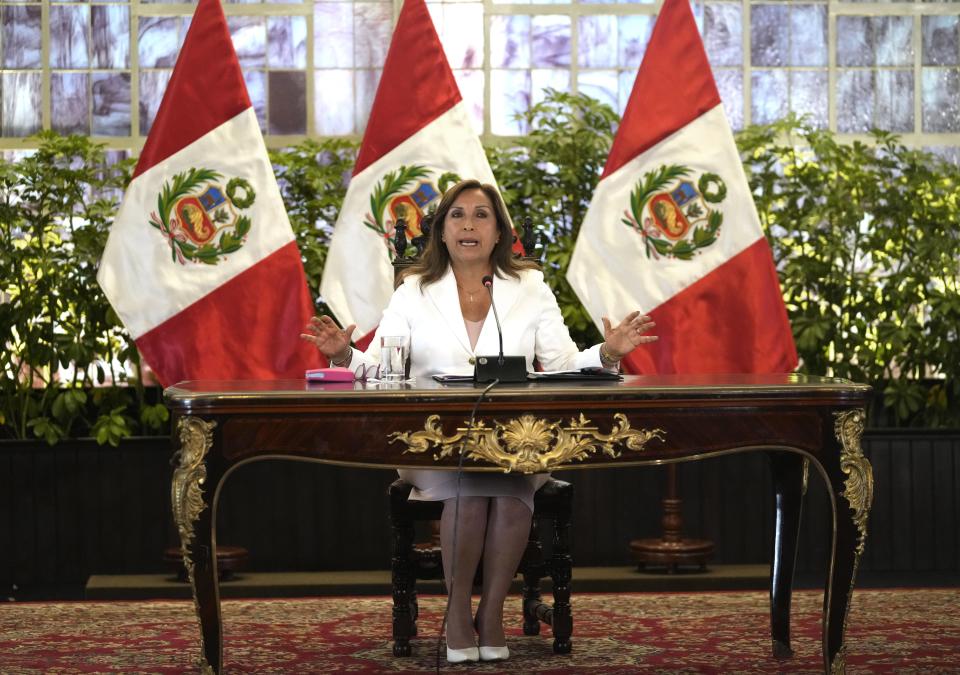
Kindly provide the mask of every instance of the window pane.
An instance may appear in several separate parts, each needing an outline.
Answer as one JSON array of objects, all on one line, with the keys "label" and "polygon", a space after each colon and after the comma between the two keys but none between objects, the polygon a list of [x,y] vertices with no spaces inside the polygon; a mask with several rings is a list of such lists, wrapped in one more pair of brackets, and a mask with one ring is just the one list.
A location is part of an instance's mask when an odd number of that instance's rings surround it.
[{"label": "window pane", "polygon": [[92,122],[93,134],[108,136],[126,136],[130,134],[130,102],[131,98],[130,83],[130,75],[126,73],[94,73],[92,89],[93,99],[93,117]]},{"label": "window pane", "polygon": [[90,22],[90,7],[85,5],[73,6],[54,5],[50,9],[50,24],[49,28],[50,42],[50,66],[56,68],[87,68],[89,64],[89,46],[87,38],[87,29]]},{"label": "window pane", "polygon": [[364,2],[355,4],[354,38],[355,42],[355,63],[358,68],[380,68],[384,64],[392,33],[392,9],[390,3],[372,3]]},{"label": "window pane", "polygon": [[51,125],[54,130],[63,134],[89,134],[89,73],[58,73],[51,73]]},{"label": "window pane", "polygon": [[483,102],[484,90],[484,74],[482,70],[477,69],[473,70],[452,70],[462,96],[464,105],[473,127],[477,134],[482,134],[484,130],[484,106]]},{"label": "window pane", "polygon": [[307,64],[306,53],[306,43],[307,25],[305,17],[270,17],[267,22],[268,60],[270,68],[280,68],[305,69]]},{"label": "window pane", "polygon": [[92,6],[92,33],[91,38],[93,54],[92,66],[96,68],[116,69],[129,67],[130,34],[129,23],[129,8],[124,5]]},{"label": "window pane", "polygon": [[2,16],[2,34],[0,34],[0,47],[2,47],[2,66],[6,68],[17,69],[41,68],[41,10],[39,6],[5,6],[0,8],[0,12]]},{"label": "window pane", "polygon": [[705,6],[704,29],[704,43],[707,54],[713,66],[733,66],[741,64],[743,55],[742,36],[741,9],[740,5],[728,4],[710,3]]},{"label": "window pane", "polygon": [[269,133],[282,135],[306,133],[306,74],[302,71],[270,71],[268,75],[269,91]]},{"label": "window pane", "polygon": [[171,75],[171,70],[158,70],[141,71],[139,77],[139,108],[140,114],[139,123],[141,136],[146,136],[149,132]]},{"label": "window pane", "polygon": [[571,26],[569,17],[553,15],[533,16],[532,25],[531,64],[535,67],[546,67],[569,66],[571,62],[570,47],[570,36]]},{"label": "window pane", "polygon": [[617,16],[588,16],[579,18],[579,47],[578,63],[582,68],[611,68],[618,65],[617,30]]},{"label": "window pane", "polygon": [[904,70],[881,70],[876,74],[877,101],[875,125],[881,129],[899,132],[913,132],[915,123],[914,118],[913,92],[914,88],[914,76],[912,71]]},{"label": "window pane", "polygon": [[922,109],[923,131],[930,133],[943,133],[960,132],[960,69],[932,68],[924,67],[922,71]]},{"label": "window pane", "polygon": [[872,125],[874,106],[874,71],[868,70],[841,70],[837,77],[837,127],[839,132],[859,133],[868,131]]},{"label": "window pane", "polygon": [[776,121],[785,116],[788,111],[788,92],[786,71],[781,70],[760,70],[752,72],[751,85],[751,95],[752,101],[751,110],[752,122],[764,124]]},{"label": "window pane", "polygon": [[733,129],[738,130],[744,127],[743,82],[742,71],[733,69],[714,70],[715,79],[723,104],[724,110]]},{"label": "window pane", "polygon": [[626,67],[638,68],[641,62],[653,28],[654,17],[640,15],[642,16],[621,16],[618,21],[619,66]]},{"label": "window pane", "polygon": [[544,100],[547,89],[552,89],[563,92],[569,92],[570,88],[570,71],[565,69],[533,69],[531,72],[531,85],[532,103],[535,104]]},{"label": "window pane", "polygon": [[380,69],[356,70],[355,81],[356,102],[355,107],[356,116],[355,123],[355,129],[357,133],[362,133],[366,126],[372,105],[382,72]]},{"label": "window pane", "polygon": [[2,136],[21,137],[30,135],[39,131],[41,127],[41,118],[42,100],[41,96],[42,74],[38,72],[10,72],[2,74],[2,90],[3,94],[2,117]]},{"label": "window pane", "polygon": [[246,68],[259,68],[266,66],[266,23],[263,17],[237,16],[227,17],[228,25],[232,39],[241,67]]},{"label": "window pane", "polygon": [[874,64],[874,38],[869,17],[839,16],[836,20],[837,43],[836,48],[837,63],[841,66],[866,66]]},{"label": "window pane", "polygon": [[525,68],[530,66],[531,20],[531,16],[519,15],[495,15],[490,17],[490,43],[491,65],[496,68],[513,67]]},{"label": "window pane", "polygon": [[793,5],[791,9],[790,64],[797,66],[826,66],[828,61],[827,46],[827,9],[825,5]]},{"label": "window pane", "polygon": [[483,30],[483,4],[471,3],[442,4],[442,23],[437,23],[437,29],[450,66],[454,69],[482,67],[484,47]]},{"label": "window pane", "polygon": [[790,90],[790,110],[794,113],[808,116],[813,125],[818,128],[826,128],[828,123],[828,110],[829,90],[827,70],[817,70],[815,71],[792,71],[789,76]]},{"label": "window pane", "polygon": [[876,38],[877,51],[876,58],[876,64],[882,66],[912,66],[914,56],[912,33],[913,17],[903,17],[891,16],[889,17],[874,17],[872,21]]},{"label": "window pane", "polygon": [[266,103],[266,76],[264,71],[257,69],[243,70],[243,76],[250,100],[258,120],[261,130],[265,133],[267,132]]},{"label": "window pane", "polygon": [[315,73],[314,117],[316,132],[321,135],[339,136],[354,133],[354,72],[350,70],[320,70]]},{"label": "window pane", "polygon": [[531,84],[530,72],[526,70],[498,70],[491,70],[491,130],[494,134],[503,135],[516,135],[527,133],[526,125],[522,121],[515,119],[516,115],[527,111],[531,102],[530,94]]},{"label": "window pane", "polygon": [[947,66],[960,64],[960,17],[956,16],[922,16],[923,65],[940,65]]},{"label": "window pane", "polygon": [[616,110],[619,105],[619,76],[617,70],[602,70],[598,71],[584,71],[579,73],[577,81],[578,91],[609,105]]},{"label": "window pane", "polygon": [[180,27],[181,19],[177,17],[141,17],[139,21],[138,42],[139,63],[141,68],[173,67],[180,47]]},{"label": "window pane", "polygon": [[756,5],[751,8],[751,61],[754,66],[782,66],[787,64],[788,28],[788,5]]},{"label": "window pane", "polygon": [[314,5],[314,65],[318,68],[348,68],[354,65],[353,3],[333,3],[325,2]]}]

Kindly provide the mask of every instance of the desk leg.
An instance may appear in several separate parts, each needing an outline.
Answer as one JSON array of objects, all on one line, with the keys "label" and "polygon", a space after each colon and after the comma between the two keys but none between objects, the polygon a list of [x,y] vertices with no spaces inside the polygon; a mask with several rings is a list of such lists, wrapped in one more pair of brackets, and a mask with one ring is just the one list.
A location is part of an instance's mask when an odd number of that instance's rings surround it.
[{"label": "desk leg", "polygon": [[832,562],[824,602],[823,650],[825,671],[831,673],[845,673],[845,632],[857,569],[865,546],[868,518],[873,496],[873,482],[872,467],[863,453],[860,442],[865,423],[865,414],[862,408],[835,413],[835,435],[839,448],[826,448],[824,467],[831,483],[831,490],[834,494],[836,530],[834,534]]},{"label": "desk leg", "polygon": [[798,545],[803,496],[805,492],[808,466],[807,460],[800,455],[789,452],[770,452],[769,456],[772,477],[775,517],[775,523],[771,574],[770,597],[771,631],[773,656],[778,659],[789,658],[794,654],[790,644],[790,620],[792,589]]},{"label": "desk leg", "polygon": [[206,459],[213,442],[213,430],[217,423],[191,417],[183,417],[176,422],[180,445],[174,454],[175,467],[171,489],[173,516],[179,532],[183,560],[193,591],[195,607],[200,625],[200,668],[203,673],[220,673],[222,669],[222,630],[219,601],[218,584],[212,528],[212,510],[213,488],[220,476],[208,476]]}]

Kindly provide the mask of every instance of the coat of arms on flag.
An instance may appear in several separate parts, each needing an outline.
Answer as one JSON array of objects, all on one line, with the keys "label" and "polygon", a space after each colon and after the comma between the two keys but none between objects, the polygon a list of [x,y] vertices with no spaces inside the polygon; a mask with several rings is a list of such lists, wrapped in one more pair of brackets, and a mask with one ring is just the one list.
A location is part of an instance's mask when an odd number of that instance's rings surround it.
[{"label": "coat of arms on flag", "polygon": [[252,206],[256,197],[255,191],[247,180],[239,177],[230,178],[224,187],[220,185],[223,175],[216,171],[203,168],[193,168],[175,175],[165,183],[157,198],[158,210],[151,213],[149,223],[162,233],[169,243],[173,260],[183,264],[189,261],[216,265],[220,258],[241,249],[252,224],[250,218],[239,212]]},{"label": "coat of arms on flag", "polygon": [[717,241],[724,215],[719,208],[727,193],[726,185],[718,174],[703,172],[695,182],[686,178],[694,171],[687,166],[672,164],[645,173],[630,194],[630,209],[624,211],[623,223],[637,231],[643,238],[647,258],[671,257],[683,260],[690,260],[703,249],[707,248]]},{"label": "coat of arms on flag", "polygon": [[429,208],[437,204],[448,186],[459,181],[460,177],[454,172],[443,172],[432,179],[431,171],[425,164],[402,165],[395,170],[387,172],[376,184],[369,198],[370,210],[365,216],[363,224],[384,238],[391,259],[397,255],[403,256],[404,251],[394,251],[393,237],[397,222],[403,220],[406,225],[406,234],[411,240],[423,235],[422,223]]}]

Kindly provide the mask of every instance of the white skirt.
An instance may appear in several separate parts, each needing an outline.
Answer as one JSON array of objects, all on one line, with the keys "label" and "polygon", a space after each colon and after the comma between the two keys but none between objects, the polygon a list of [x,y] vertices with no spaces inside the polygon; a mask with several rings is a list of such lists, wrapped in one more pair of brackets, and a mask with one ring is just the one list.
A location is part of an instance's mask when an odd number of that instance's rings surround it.
[{"label": "white skirt", "polygon": [[[459,492],[461,497],[513,497],[519,499],[533,512],[533,498],[535,491],[549,480],[550,474],[537,474],[527,475],[519,474],[463,472]],[[408,499],[423,501],[442,501],[456,497],[458,480],[456,471],[446,471],[423,469],[398,470],[399,477],[415,486]]]}]

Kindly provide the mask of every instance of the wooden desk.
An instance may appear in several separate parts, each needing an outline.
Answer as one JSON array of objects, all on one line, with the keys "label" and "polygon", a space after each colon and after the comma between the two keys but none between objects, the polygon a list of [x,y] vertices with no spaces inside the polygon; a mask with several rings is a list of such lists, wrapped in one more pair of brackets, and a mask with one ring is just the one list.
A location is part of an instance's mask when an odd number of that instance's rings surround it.
[{"label": "wooden desk", "polygon": [[[870,388],[840,380],[792,375],[628,377],[622,382],[527,384],[498,386],[480,406],[474,433],[466,446],[466,470],[531,472],[679,462],[743,451],[768,452],[773,478],[776,524],[771,573],[771,633],[775,658],[790,657],[789,611],[802,501],[810,465],[826,482],[832,505],[832,518],[821,526],[831,541],[831,558],[826,582],[822,635],[824,671],[844,672],[844,630],[857,567],[864,548],[873,488],[872,469],[860,446]],[[480,390],[470,385],[439,385],[431,380],[386,389],[360,383],[319,386],[299,381],[201,381],[181,383],[164,391],[174,415],[175,470],[172,483],[172,504],[200,623],[203,670],[222,671],[222,629],[215,559],[217,498],[224,480],[240,464],[270,458],[286,458],[356,466],[455,469],[468,420]]]}]

